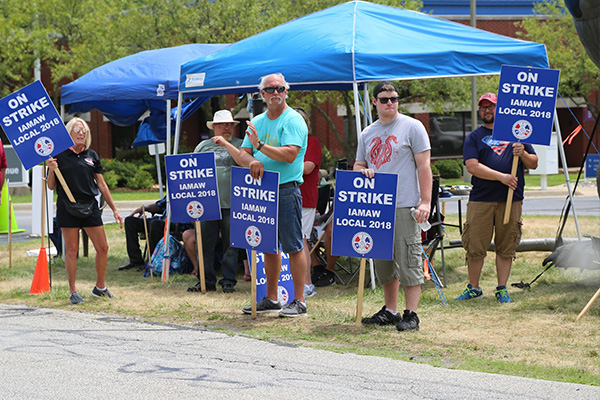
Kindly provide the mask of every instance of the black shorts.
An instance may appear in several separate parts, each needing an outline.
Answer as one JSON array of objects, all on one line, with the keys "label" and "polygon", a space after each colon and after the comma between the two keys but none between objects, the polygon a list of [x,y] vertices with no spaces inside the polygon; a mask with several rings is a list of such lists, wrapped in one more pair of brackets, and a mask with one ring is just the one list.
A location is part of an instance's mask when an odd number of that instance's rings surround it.
[{"label": "black shorts", "polygon": [[57,200],[57,206],[56,217],[58,228],[79,228],[90,227],[103,226],[102,215],[102,210],[99,209],[97,202],[94,203],[92,213],[91,215],[85,218],[78,218],[68,213],[61,198]]}]

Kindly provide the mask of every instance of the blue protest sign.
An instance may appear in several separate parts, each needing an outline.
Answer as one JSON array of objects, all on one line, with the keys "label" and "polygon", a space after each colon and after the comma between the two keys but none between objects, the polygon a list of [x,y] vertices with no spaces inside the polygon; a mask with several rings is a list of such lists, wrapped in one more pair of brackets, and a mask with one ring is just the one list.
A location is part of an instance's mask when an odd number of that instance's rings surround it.
[{"label": "blue protest sign", "polygon": [[231,178],[231,227],[230,231],[231,245],[235,247],[275,254],[278,250],[278,220],[279,172],[264,171],[263,177],[258,180],[252,179],[249,168],[232,167]]},{"label": "blue protest sign", "polygon": [[167,182],[172,222],[188,223],[192,221],[213,220],[222,219],[221,215],[215,164],[214,152],[171,155],[165,157],[165,165],[167,177]]},{"label": "blue protest sign", "polygon": [[393,259],[393,252],[396,200],[396,191],[398,178],[396,174],[378,173],[372,178],[367,178],[361,172],[337,170],[336,175],[336,191],[334,205],[332,243],[332,254],[336,255],[354,257],[364,257],[389,260]]},{"label": "blue protest sign", "polygon": [[[589,154],[586,158],[585,165],[585,177],[588,178],[593,178],[597,176],[597,172],[600,164],[600,154]],[[597,181],[597,185],[600,184]]]},{"label": "blue protest sign", "polygon": [[0,100],[0,123],[25,169],[29,169],[54,156],[74,145],[73,141],[41,82],[36,80],[35,82]]},{"label": "blue protest sign", "polygon": [[497,140],[545,145],[550,144],[560,72],[556,70],[526,67],[509,66],[503,65],[501,71],[498,98],[496,108],[492,138]]},{"label": "blue protest sign", "polygon": [[[278,283],[278,301],[284,306],[286,305],[294,299],[294,286],[289,264],[289,254],[282,252],[281,255],[282,256],[281,271]],[[256,252],[257,261],[256,292],[256,298],[257,302],[267,295],[266,282],[266,276],[264,268],[264,253],[260,252]],[[247,251],[249,263],[251,261],[251,251]]]}]

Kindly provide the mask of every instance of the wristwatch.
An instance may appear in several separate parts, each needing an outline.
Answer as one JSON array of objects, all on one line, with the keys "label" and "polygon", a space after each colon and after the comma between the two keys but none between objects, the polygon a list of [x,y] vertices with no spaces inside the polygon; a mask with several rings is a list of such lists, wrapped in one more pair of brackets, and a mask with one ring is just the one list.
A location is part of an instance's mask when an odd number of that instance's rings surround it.
[{"label": "wristwatch", "polygon": [[263,147],[265,143],[260,141],[259,139],[259,145],[258,143],[257,151],[260,151],[262,147]]}]

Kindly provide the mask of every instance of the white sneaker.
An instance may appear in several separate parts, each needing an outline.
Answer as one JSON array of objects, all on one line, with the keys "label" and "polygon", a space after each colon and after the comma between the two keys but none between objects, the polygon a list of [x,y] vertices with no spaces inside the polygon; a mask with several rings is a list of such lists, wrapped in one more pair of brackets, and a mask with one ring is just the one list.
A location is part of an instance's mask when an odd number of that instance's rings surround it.
[{"label": "white sneaker", "polygon": [[314,296],[316,293],[316,289],[313,283],[310,285],[304,285],[304,297],[306,298]]}]

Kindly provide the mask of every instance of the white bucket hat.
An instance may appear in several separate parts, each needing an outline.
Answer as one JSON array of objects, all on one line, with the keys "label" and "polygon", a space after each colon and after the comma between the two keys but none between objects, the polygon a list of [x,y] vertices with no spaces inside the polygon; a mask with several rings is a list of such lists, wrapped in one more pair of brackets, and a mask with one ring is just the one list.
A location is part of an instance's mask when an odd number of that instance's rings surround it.
[{"label": "white bucket hat", "polygon": [[213,129],[213,124],[224,123],[233,123],[235,127],[235,125],[239,124],[239,121],[234,120],[232,115],[230,111],[228,110],[219,110],[214,114],[214,118],[213,121],[207,121],[207,126],[209,129]]}]

